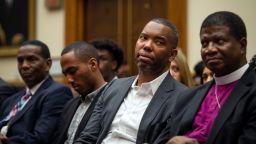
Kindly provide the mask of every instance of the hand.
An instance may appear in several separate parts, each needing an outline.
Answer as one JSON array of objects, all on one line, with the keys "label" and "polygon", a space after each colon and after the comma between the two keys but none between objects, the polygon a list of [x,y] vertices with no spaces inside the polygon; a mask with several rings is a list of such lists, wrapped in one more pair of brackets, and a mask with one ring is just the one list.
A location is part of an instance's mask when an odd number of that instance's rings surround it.
[{"label": "hand", "polygon": [[8,138],[6,136],[0,133],[0,144],[2,144],[2,142],[3,142]]},{"label": "hand", "polygon": [[176,136],[172,138],[165,144],[199,144],[197,140],[195,139],[184,136]]}]

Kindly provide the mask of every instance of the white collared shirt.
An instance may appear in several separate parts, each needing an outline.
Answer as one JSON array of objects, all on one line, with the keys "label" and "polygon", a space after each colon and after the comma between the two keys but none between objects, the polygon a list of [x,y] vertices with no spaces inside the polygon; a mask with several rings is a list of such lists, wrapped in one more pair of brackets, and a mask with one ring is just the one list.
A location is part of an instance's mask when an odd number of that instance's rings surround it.
[{"label": "white collared shirt", "polygon": [[134,81],[128,94],[121,105],[112,123],[108,134],[104,140],[103,140],[102,144],[132,144],[136,143],[137,135],[141,119],[142,119],[144,113],[150,102],[156,91],[160,85],[163,81],[168,72],[169,71],[167,71],[155,79],[150,82],[144,83],[143,82],[141,86],[136,86],[136,84],[138,79],[138,75],[137,77]]}]

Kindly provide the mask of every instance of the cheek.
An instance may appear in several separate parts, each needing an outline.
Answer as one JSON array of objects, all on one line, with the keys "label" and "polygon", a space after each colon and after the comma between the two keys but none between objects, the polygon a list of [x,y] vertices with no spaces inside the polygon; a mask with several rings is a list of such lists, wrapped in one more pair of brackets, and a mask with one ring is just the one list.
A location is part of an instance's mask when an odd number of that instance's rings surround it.
[{"label": "cheek", "polygon": [[167,49],[161,48],[154,48],[158,50],[154,52],[156,56],[157,56],[161,59],[163,60],[167,60],[169,62],[171,57],[170,52],[170,51],[165,50]]},{"label": "cheek", "polygon": [[138,53],[138,52],[141,48],[142,47],[142,43],[141,43],[137,41],[136,45],[135,46],[135,54]]},{"label": "cheek", "polygon": [[175,80],[180,81],[180,77],[178,72],[175,72],[171,71],[171,74]]}]

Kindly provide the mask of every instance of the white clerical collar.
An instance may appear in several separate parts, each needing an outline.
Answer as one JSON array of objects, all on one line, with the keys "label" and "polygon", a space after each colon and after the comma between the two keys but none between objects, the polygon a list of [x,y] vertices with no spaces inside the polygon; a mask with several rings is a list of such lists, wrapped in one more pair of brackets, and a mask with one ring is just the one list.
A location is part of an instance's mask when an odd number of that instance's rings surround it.
[{"label": "white clerical collar", "polygon": [[247,69],[248,69],[249,65],[250,64],[245,64],[245,65],[231,73],[224,76],[218,77],[217,78],[214,74],[214,78],[217,85],[223,85],[239,80]]}]

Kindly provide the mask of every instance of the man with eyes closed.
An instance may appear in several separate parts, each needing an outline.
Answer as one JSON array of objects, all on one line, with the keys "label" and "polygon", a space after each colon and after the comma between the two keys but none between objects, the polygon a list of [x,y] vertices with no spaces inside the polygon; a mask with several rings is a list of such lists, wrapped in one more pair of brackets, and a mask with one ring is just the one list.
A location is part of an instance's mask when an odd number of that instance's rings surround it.
[{"label": "man with eyes closed", "polygon": [[56,144],[72,144],[75,139],[80,135],[80,133],[86,125],[89,119],[97,101],[100,95],[106,84],[100,71],[98,64],[98,54],[96,49],[90,43],[79,41],[77,41],[64,48],[61,54],[61,58],[60,60],[63,73],[65,76],[67,81],[74,89],[76,91],[81,95],[76,97],[67,103],[63,111],[61,119],[59,123],[58,129],[55,134],[55,140],[51,143]]},{"label": "man with eyes closed", "polygon": [[172,110],[174,104],[167,104],[166,101],[170,100],[174,102],[179,92],[183,91],[186,87],[173,79],[169,72],[169,67],[170,61],[174,59],[176,55],[176,50],[178,39],[178,34],[175,26],[165,19],[160,18],[156,18],[147,23],[140,35],[136,43],[135,50],[135,58],[139,72],[137,76],[118,79],[111,81],[102,93],[102,96],[100,97],[92,115],[88,123],[78,139],[73,143],[77,144],[86,143],[97,144],[101,143],[108,144],[117,144],[152,143],[153,141],[165,126]]}]

